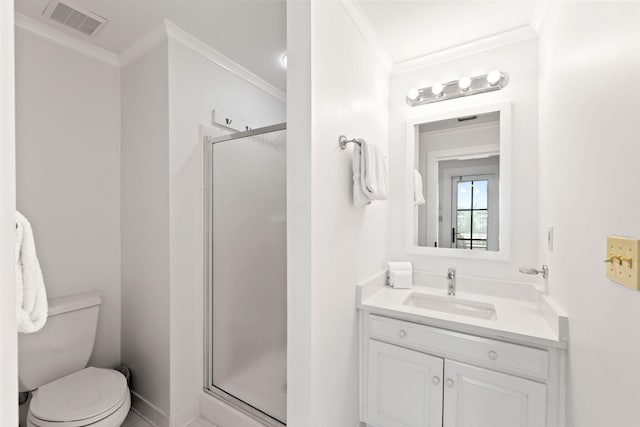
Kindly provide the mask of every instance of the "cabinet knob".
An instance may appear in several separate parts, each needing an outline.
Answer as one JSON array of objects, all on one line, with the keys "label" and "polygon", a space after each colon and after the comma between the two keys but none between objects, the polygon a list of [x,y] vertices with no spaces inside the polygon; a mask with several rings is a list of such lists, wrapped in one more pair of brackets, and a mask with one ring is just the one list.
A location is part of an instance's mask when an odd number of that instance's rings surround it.
[{"label": "cabinet knob", "polygon": [[432,383],[435,385],[439,385],[440,383],[440,378],[436,376],[433,376],[432,379]]},{"label": "cabinet knob", "polygon": [[450,378],[446,380],[446,386],[450,388],[454,386],[454,381]]},{"label": "cabinet knob", "polygon": [[402,330],[400,330],[398,334],[400,336],[398,337],[404,338],[406,335],[406,331]]},{"label": "cabinet knob", "polygon": [[488,356],[490,360],[496,360],[498,357],[497,353],[494,351],[489,351]]}]

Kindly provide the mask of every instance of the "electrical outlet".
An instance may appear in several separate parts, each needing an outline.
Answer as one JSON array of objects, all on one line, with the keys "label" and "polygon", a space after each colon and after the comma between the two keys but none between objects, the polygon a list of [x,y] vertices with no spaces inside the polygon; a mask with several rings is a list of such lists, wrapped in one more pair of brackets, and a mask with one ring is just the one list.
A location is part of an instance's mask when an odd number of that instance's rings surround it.
[{"label": "electrical outlet", "polygon": [[608,278],[616,282],[636,290],[640,289],[638,270],[638,255],[640,251],[640,240],[622,237],[610,236],[607,238],[606,273]]}]

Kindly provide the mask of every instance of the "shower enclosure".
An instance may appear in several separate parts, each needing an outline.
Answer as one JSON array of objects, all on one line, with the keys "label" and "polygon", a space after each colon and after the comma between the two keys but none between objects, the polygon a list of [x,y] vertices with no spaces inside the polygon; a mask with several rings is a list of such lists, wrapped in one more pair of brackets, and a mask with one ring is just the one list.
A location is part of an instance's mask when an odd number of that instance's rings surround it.
[{"label": "shower enclosure", "polygon": [[208,392],[268,425],[281,426],[286,422],[286,123],[215,138],[205,137],[205,320],[205,387]]}]

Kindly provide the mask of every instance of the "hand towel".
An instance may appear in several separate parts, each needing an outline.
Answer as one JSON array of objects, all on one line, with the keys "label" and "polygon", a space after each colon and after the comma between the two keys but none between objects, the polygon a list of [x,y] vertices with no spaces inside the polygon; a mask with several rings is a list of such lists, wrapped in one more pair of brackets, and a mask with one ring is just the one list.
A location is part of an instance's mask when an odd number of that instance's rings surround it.
[{"label": "hand towel", "polygon": [[363,206],[369,204],[373,200],[386,200],[388,197],[388,189],[386,165],[384,155],[374,144],[369,144],[362,139],[358,139],[359,144],[355,145],[353,157],[353,194],[355,206]]},{"label": "hand towel", "polygon": [[33,233],[30,223],[22,214],[16,211],[16,228],[15,251],[16,263],[15,267],[17,307],[17,320],[18,332],[27,333],[37,332],[45,325],[48,314],[47,296],[42,273],[37,257]]},{"label": "hand towel", "polygon": [[357,207],[364,206],[371,203],[371,201],[368,196],[364,193],[363,189],[363,185],[362,179],[363,175],[362,166],[362,153],[360,145],[355,144],[353,156],[352,160],[353,178],[353,191],[354,205]]},{"label": "hand towel", "polygon": [[416,170],[414,170],[414,206],[424,205],[426,202],[423,191],[422,178],[421,174]]},{"label": "hand towel", "polygon": [[396,271],[391,273],[390,280],[391,286],[395,289],[407,289],[412,288],[413,283],[412,282],[412,271]]},{"label": "hand towel", "polygon": [[385,158],[383,153],[376,145],[368,143],[361,139],[361,154],[363,181],[363,192],[372,200],[386,200],[388,196],[387,174]]},{"label": "hand towel", "polygon": [[412,278],[412,264],[409,262],[388,262],[387,265],[389,286],[399,289],[405,289],[413,287]]}]

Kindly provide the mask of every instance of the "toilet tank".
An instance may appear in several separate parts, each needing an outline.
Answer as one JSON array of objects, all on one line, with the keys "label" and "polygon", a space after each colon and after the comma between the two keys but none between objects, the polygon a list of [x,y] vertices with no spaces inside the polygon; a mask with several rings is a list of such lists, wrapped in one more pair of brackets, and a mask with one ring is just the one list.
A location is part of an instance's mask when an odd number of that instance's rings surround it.
[{"label": "toilet tank", "polygon": [[38,332],[28,334],[18,333],[19,365],[19,385],[20,391],[30,391],[54,380],[85,368],[92,353],[97,328],[99,309],[101,303],[100,292],[95,291],[57,298],[53,298],[48,301],[48,318],[44,327]]}]

